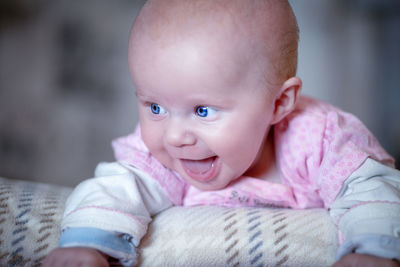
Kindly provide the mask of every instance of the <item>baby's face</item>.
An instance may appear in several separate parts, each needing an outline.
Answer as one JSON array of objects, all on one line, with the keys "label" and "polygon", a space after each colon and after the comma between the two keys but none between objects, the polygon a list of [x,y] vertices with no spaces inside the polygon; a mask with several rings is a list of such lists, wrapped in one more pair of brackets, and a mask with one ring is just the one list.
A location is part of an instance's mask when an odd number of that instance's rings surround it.
[{"label": "baby's face", "polygon": [[134,81],[136,85],[139,115],[143,140],[151,152],[163,165],[176,171],[189,183],[202,190],[212,190],[224,188],[227,184],[244,174],[250,167],[255,165],[266,136],[269,130],[273,110],[272,106],[273,98],[268,92],[259,74],[243,55],[243,50],[235,45],[230,46],[222,45],[217,42],[211,42],[203,36],[196,36],[195,38],[169,42],[160,45],[147,39],[133,54],[134,58],[131,62]]},{"label": "baby's face", "polygon": [[[139,115],[143,140],[154,157],[167,167],[176,171],[189,183],[202,190],[214,190],[223,188],[236,179],[252,169],[257,169],[260,164],[268,164],[259,160],[259,156],[268,145],[265,141],[273,120],[275,91],[266,81],[267,73],[277,73],[264,57],[260,60],[260,53],[255,53],[251,41],[256,35],[252,29],[259,29],[253,25],[247,32],[246,25],[253,23],[254,16],[244,14],[239,21],[236,15],[231,15],[242,11],[245,6],[234,6],[233,10],[227,11],[228,6],[221,5],[232,1],[198,1],[192,13],[187,13],[187,4],[191,5],[195,1],[162,1],[152,0],[145,11],[139,17],[139,21],[133,29],[131,37],[129,59],[131,74],[136,87]],[[258,48],[274,51],[276,44],[272,42],[265,46],[263,42]],[[264,12],[259,12],[259,25],[263,25]],[[267,32],[266,36],[271,40],[272,35]],[[206,11],[199,15],[204,6]],[[235,1],[241,5],[245,2]],[[163,3],[168,5],[159,8]],[[245,32],[246,36],[237,32]],[[155,9],[151,7],[154,2]]]}]

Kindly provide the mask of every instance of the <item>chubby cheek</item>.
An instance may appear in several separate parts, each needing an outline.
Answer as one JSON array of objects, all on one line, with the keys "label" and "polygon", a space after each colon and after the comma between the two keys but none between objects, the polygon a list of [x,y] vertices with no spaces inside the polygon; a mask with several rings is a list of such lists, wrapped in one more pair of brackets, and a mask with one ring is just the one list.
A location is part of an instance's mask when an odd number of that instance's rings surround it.
[{"label": "chubby cheek", "polygon": [[230,131],[231,134],[220,140],[224,140],[218,143],[218,151],[216,151],[224,162],[224,163],[230,167],[235,174],[240,176],[248,170],[252,165],[256,159],[259,153],[268,129],[247,127],[246,130],[240,129]]},{"label": "chubby cheek", "polygon": [[151,124],[152,123],[144,123],[142,124],[141,125],[141,132],[142,138],[145,144],[153,156],[164,165],[168,167],[171,167],[171,161],[169,156],[165,150],[163,144],[162,134],[162,130],[157,128],[156,126]]},{"label": "chubby cheek", "polygon": [[256,142],[243,142],[243,140],[240,142],[236,142],[229,148],[224,151],[226,151],[224,159],[227,165],[230,165],[233,170],[239,175],[241,175],[251,166],[257,155],[259,146]]},{"label": "chubby cheek", "polygon": [[258,145],[254,144],[252,137],[249,135],[244,135],[238,134],[233,128],[232,131],[228,131],[227,134],[219,137],[214,139],[213,144],[209,143],[210,147],[214,152],[231,171],[232,175],[236,175],[240,176],[249,168],[255,157],[257,152]]}]

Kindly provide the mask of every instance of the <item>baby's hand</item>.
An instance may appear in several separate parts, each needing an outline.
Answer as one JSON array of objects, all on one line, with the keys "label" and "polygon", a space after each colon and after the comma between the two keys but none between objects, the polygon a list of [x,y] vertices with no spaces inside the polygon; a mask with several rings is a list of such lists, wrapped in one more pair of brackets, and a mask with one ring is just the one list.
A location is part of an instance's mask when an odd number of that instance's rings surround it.
[{"label": "baby's hand", "polygon": [[400,267],[400,264],[396,261],[378,257],[368,255],[358,254],[348,254],[342,258],[331,267],[356,267],[360,266],[365,267]]},{"label": "baby's hand", "polygon": [[92,248],[76,247],[72,247],[70,248],[58,248],[54,250],[47,256],[43,262],[42,266],[45,267],[70,266],[80,266],[91,267],[89,266],[98,267],[108,267],[109,265],[107,260],[108,256],[97,250]]}]

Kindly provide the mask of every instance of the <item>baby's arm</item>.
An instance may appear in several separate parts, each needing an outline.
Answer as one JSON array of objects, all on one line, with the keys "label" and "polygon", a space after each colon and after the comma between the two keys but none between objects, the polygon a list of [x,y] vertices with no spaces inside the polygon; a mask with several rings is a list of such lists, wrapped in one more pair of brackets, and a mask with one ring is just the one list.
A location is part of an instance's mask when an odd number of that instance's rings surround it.
[{"label": "baby's arm", "polygon": [[54,250],[47,256],[42,265],[44,267],[50,267],[73,266],[99,267],[105,267],[109,266],[108,261],[108,256],[99,251],[95,249],[82,247],[73,247],[69,248],[58,248]]},{"label": "baby's arm", "polygon": [[399,262],[395,260],[391,260],[384,258],[377,257],[363,254],[356,254],[352,253],[354,254],[349,254],[345,256],[339,261],[335,263],[332,267],[400,267],[400,266]]},{"label": "baby's arm", "polygon": [[[154,180],[135,168],[124,164],[116,163],[101,163],[96,170],[96,178],[85,181],[76,188],[68,199],[62,223],[62,234],[60,238],[60,248],[75,248],[82,247],[94,249],[79,250],[85,257],[102,256],[92,251],[99,251],[118,260],[123,266],[132,266],[137,262],[136,248],[147,229],[147,225],[151,220],[151,216],[173,205],[162,187]],[[72,250],[58,249],[53,253],[58,253],[68,258]],[[48,258],[55,258],[52,252]]]},{"label": "baby's arm", "polygon": [[[355,255],[348,255],[354,253],[369,255],[383,258],[400,260],[400,172],[394,169],[381,164],[371,159],[367,159],[364,164],[347,179],[330,210],[332,216],[345,240],[338,250],[337,258],[338,260],[347,255],[341,262],[345,260],[349,261],[356,260]],[[361,259],[358,255],[356,259]],[[387,263],[394,263],[389,261]]]}]

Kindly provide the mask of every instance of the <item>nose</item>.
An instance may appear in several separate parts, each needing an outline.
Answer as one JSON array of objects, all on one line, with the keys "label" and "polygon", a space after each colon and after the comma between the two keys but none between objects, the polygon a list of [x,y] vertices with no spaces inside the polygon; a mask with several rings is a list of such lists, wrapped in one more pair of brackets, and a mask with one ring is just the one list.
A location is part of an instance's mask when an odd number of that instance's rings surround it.
[{"label": "nose", "polygon": [[188,146],[196,144],[196,139],[195,135],[191,129],[189,124],[183,120],[174,119],[170,119],[165,130],[164,138],[167,144],[175,147],[179,147]]}]

